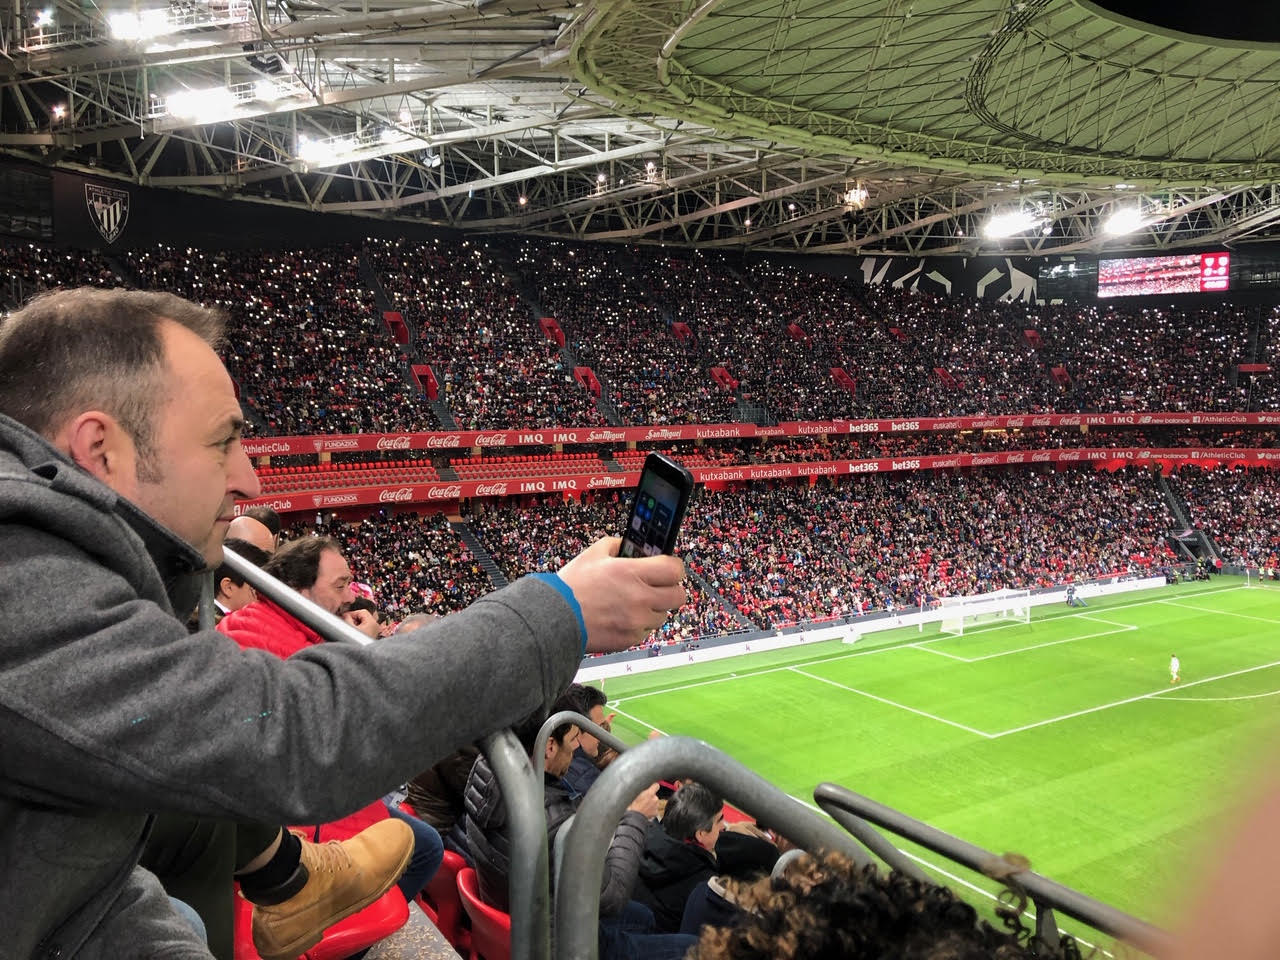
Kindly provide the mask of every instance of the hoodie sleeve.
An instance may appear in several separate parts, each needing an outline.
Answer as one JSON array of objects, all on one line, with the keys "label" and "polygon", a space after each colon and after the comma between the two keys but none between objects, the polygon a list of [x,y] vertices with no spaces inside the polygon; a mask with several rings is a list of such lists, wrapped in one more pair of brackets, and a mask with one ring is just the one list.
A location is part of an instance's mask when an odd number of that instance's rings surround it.
[{"label": "hoodie sleeve", "polygon": [[579,662],[581,636],[575,613],[554,587],[526,578],[416,632],[365,646],[336,643],[316,645],[285,661],[261,651],[243,649],[213,630],[193,635],[158,603],[141,599],[130,583],[63,539],[11,523],[0,525],[0,610],[0,749],[8,790],[30,801],[98,807],[107,796],[115,809],[292,823],[330,821],[363,806],[465,744],[550,704],[572,679]]}]

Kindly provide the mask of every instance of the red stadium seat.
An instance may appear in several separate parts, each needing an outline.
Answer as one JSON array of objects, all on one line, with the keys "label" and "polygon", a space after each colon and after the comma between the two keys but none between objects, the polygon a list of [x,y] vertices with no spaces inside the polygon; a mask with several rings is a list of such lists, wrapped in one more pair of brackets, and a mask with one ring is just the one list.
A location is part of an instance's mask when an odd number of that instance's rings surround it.
[{"label": "red stadium seat", "polygon": [[486,904],[480,898],[475,870],[465,866],[457,875],[457,886],[463,906],[472,923],[470,951],[469,960],[510,960],[510,915]]}]

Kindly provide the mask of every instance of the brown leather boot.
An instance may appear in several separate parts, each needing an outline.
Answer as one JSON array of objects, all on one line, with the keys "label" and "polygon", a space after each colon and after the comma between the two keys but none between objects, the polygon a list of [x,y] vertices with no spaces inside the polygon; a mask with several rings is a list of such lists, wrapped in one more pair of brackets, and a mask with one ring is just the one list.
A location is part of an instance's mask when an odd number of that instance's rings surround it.
[{"label": "brown leather boot", "polygon": [[262,960],[294,960],[321,940],[326,929],[377,900],[398,880],[409,862],[414,846],[413,831],[405,822],[388,818],[368,828],[349,840],[315,844],[303,841],[301,859],[308,872],[307,884],[296,895],[276,905],[266,906],[254,905],[251,935]]}]

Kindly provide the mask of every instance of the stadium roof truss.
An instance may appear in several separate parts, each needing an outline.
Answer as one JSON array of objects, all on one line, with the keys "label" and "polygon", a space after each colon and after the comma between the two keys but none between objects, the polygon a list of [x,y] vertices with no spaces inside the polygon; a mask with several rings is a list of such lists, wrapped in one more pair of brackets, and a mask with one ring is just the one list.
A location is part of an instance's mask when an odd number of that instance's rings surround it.
[{"label": "stadium roof truss", "polygon": [[[487,232],[519,232],[598,240],[835,253],[963,254],[1165,249],[1280,236],[1280,46],[1193,37],[1135,23],[1079,0],[484,0],[138,0],[128,3],[18,0],[0,25],[0,151],[143,184],[233,195],[316,210],[398,218]],[[989,217],[1010,211],[1025,216],[1024,229],[1000,240],[983,235]],[[1133,220],[1123,235],[1104,230],[1117,210]]]}]

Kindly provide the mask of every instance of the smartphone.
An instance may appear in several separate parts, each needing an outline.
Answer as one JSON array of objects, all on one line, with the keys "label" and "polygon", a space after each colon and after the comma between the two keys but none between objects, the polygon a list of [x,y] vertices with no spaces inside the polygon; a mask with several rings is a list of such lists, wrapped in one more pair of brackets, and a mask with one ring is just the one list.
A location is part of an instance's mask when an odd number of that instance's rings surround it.
[{"label": "smartphone", "polygon": [[646,459],[622,538],[619,557],[638,557],[673,553],[679,528],[694,487],[693,475],[676,461],[657,453],[650,453]]}]

